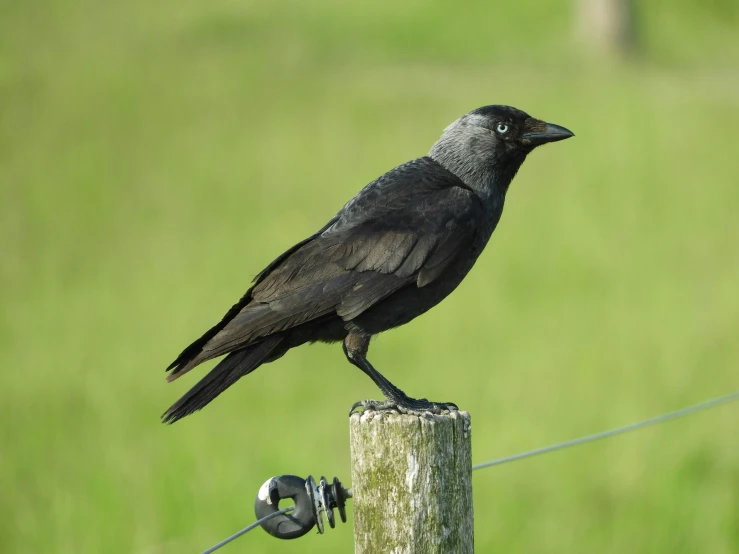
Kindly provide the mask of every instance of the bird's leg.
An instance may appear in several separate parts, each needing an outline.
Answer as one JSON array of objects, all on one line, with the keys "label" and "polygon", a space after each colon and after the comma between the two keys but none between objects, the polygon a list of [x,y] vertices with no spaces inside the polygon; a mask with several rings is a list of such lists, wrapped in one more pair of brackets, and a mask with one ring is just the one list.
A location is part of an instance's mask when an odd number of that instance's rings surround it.
[{"label": "bird's leg", "polygon": [[370,377],[386,397],[386,401],[366,400],[355,402],[350,411],[350,415],[357,408],[376,410],[394,410],[413,415],[421,415],[428,412],[438,414],[448,411],[458,410],[457,406],[450,402],[431,402],[426,399],[415,399],[408,396],[388,380],[370,364],[366,357],[369,344],[370,336],[351,332],[344,341],[342,346],[347,359]]}]

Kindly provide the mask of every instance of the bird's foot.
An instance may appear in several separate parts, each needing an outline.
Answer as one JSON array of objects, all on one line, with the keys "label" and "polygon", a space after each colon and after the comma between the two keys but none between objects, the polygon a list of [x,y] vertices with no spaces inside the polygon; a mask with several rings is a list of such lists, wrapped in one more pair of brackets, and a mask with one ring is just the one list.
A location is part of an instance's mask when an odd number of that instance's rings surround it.
[{"label": "bird's foot", "polygon": [[416,399],[405,396],[404,398],[383,400],[385,401],[367,400],[359,401],[353,404],[350,411],[350,416],[358,408],[362,408],[361,412],[368,411],[394,411],[405,414],[418,416],[422,416],[428,414],[438,415],[458,411],[457,405],[451,402],[431,402],[426,399]]}]

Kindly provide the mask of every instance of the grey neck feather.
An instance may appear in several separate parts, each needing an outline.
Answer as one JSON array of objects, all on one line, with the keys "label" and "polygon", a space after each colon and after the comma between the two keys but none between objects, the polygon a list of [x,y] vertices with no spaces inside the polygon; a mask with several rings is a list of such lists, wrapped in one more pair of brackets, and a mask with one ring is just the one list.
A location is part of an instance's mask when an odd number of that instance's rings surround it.
[{"label": "grey neck feather", "polygon": [[484,200],[491,201],[496,204],[503,199],[510,183],[523,160],[504,163],[496,157],[495,149],[490,140],[485,134],[490,132],[476,127],[464,124],[461,119],[451,124],[430,150],[429,156],[459,178]]}]

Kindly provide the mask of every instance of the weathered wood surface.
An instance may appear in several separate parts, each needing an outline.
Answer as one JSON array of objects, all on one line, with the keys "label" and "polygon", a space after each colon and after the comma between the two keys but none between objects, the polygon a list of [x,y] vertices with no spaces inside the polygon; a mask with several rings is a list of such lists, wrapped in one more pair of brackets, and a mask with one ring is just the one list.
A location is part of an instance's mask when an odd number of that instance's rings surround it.
[{"label": "weathered wood surface", "polygon": [[473,550],[473,525],[470,417],[467,412],[453,412],[448,415],[430,415],[423,417],[369,411],[363,414],[353,414],[350,421],[355,554],[385,553],[402,554],[471,554]]}]

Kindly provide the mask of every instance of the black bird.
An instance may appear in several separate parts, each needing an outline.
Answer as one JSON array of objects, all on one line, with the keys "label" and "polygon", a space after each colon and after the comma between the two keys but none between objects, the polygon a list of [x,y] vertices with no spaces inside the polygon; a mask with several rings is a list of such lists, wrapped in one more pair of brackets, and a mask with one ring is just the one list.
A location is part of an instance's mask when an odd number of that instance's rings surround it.
[{"label": "black bird", "polygon": [[370,364],[366,357],[371,336],[404,324],[436,305],[456,288],[475,263],[499,221],[510,182],[529,153],[538,146],[574,136],[568,129],[532,118],[524,112],[508,106],[492,105],[473,110],[448,126],[426,156],[404,163],[367,185],[319,231],[287,250],[256,276],[253,285],[216,325],[185,349],[168,368],[170,382],[207,360],[228,355],[161,417],[171,423],[204,407],[239,378],[284,355],[288,350],[308,342],[342,342],[346,359],[367,374],[385,395],[386,401],[365,400],[355,403],[352,409],[397,409],[403,413],[439,412],[457,408],[452,402],[437,403],[408,397]]}]

